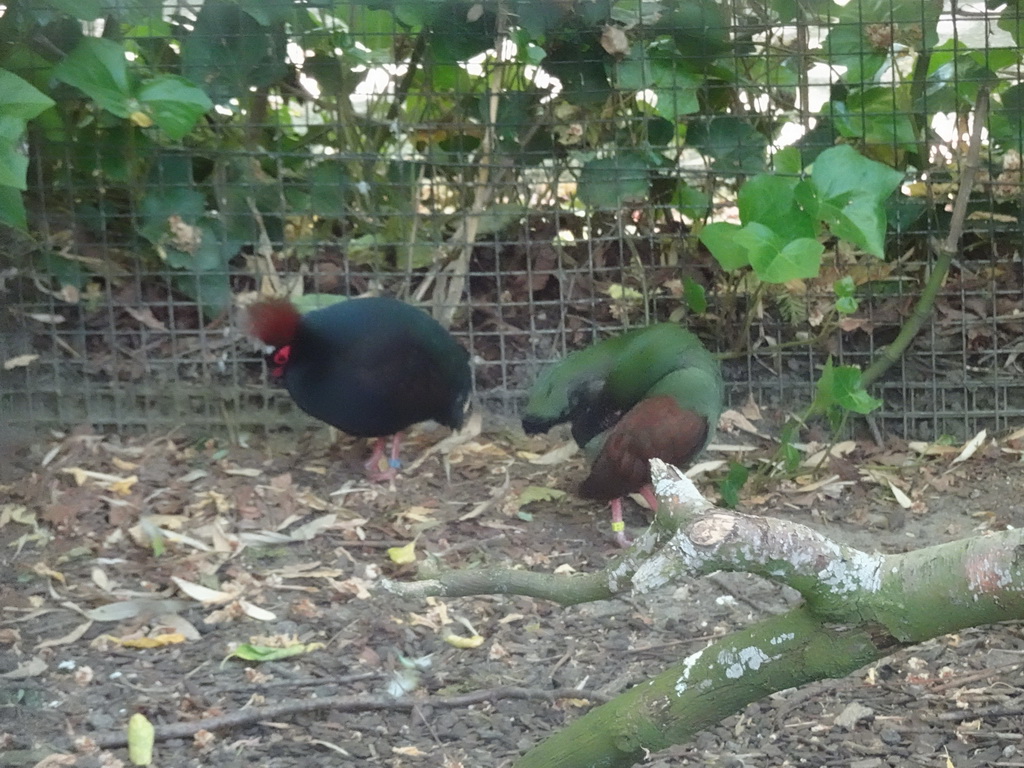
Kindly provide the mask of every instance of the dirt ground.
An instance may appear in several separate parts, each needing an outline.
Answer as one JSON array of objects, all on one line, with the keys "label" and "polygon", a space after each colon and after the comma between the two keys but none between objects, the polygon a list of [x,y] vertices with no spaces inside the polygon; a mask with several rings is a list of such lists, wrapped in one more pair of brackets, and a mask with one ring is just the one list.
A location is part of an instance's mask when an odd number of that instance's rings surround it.
[{"label": "dirt ground", "polygon": [[[228,441],[171,436],[130,440],[81,432],[6,448],[0,485],[0,766],[130,764],[124,747],[102,748],[138,712],[157,725],[184,724],[181,736],[157,742],[155,764],[167,768],[214,765],[307,766],[510,766],[515,758],[586,711],[732,630],[796,604],[796,593],[744,574],[719,575],[649,595],[565,608],[529,598],[500,596],[428,601],[399,600],[373,590],[381,576],[413,580],[416,566],[400,563],[410,541],[420,564],[429,552],[445,567],[519,566],[548,572],[597,569],[613,556],[606,509],[552,491],[570,491],[582,472],[582,458],[558,452],[564,435],[528,440],[512,425],[486,420],[480,433],[425,454],[446,436],[442,430],[415,433],[403,451],[407,464],[424,459],[389,486],[367,484],[359,471],[366,443],[343,439],[332,445],[324,428]],[[1024,633],[1017,623],[976,628],[900,652],[850,677],[774,694],[684,744],[651,757],[650,766],[936,766],[1024,766]],[[1024,477],[1015,441],[979,441],[969,459],[953,464],[961,446],[926,455],[921,446],[850,444],[817,475],[746,493],[740,509],[796,519],[852,545],[894,553],[1024,523]],[[297,654],[258,662],[231,655],[246,645],[288,647]],[[719,443],[764,445],[755,435],[726,431]],[[302,703],[340,696],[331,708],[298,712]],[[713,499],[720,468],[697,480]],[[637,531],[648,518],[632,504],[626,522]],[[412,709],[392,706],[398,692],[419,699]],[[713,449],[712,461],[736,456]],[[223,727],[197,728],[207,717]]]}]

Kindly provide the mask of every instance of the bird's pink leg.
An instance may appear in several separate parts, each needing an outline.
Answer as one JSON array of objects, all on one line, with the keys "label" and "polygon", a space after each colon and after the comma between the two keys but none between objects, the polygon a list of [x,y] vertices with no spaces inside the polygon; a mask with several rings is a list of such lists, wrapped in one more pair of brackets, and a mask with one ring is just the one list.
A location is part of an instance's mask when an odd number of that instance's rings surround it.
[{"label": "bird's pink leg", "polygon": [[612,528],[614,541],[619,547],[626,548],[630,546],[631,542],[630,538],[625,533],[625,525],[623,520],[622,507],[622,498],[615,498],[610,503],[612,518]]},{"label": "bird's pink leg", "polygon": [[649,484],[642,487],[639,492],[650,507],[652,511],[656,512],[659,506],[659,502],[653,491],[653,487]]},{"label": "bird's pink leg", "polygon": [[376,439],[373,450],[370,457],[364,465],[368,479],[378,482],[388,481],[396,477],[401,463],[398,457],[401,441],[401,433],[396,433],[391,439],[390,457],[386,469],[381,470],[380,465],[381,460],[384,456],[387,438],[381,437]]},{"label": "bird's pink leg", "polygon": [[391,452],[389,462],[389,467],[396,470],[401,467],[401,462],[399,458],[399,454],[402,437],[402,433],[398,432],[392,437],[391,448]]}]

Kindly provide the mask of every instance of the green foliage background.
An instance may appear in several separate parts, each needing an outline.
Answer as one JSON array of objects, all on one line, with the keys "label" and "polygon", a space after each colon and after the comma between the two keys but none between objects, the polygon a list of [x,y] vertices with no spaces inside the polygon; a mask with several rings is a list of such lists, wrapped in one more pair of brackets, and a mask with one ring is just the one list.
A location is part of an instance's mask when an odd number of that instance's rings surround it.
[{"label": "green foliage background", "polygon": [[[769,305],[801,333],[823,340],[858,311],[862,297],[892,278],[893,237],[919,226],[941,232],[958,173],[959,145],[943,146],[947,159],[937,168],[933,118],[943,112],[964,120],[982,85],[992,90],[993,108],[988,128],[990,177],[1024,144],[1024,102],[1019,80],[1024,30],[1017,2],[992,11],[997,27],[1013,44],[981,50],[939,36],[941,3],[912,0],[807,3],[697,0],[372,0],[325,1],[214,0],[175,9],[155,0],[14,0],[0,21],[0,222],[27,235],[29,244],[7,256],[44,291],[69,303],[102,303],[111,285],[141,271],[194,303],[208,322],[227,310],[241,291],[274,289],[298,297],[307,289],[283,279],[334,243],[352,269],[401,277],[390,287],[413,299],[465,300],[473,286],[456,278],[470,268],[473,241],[522,234],[537,217],[554,222],[544,236],[555,250],[567,247],[561,220],[580,222],[575,237],[645,238],[650,244],[607,290],[619,321],[649,320],[652,294],[672,297],[671,317],[709,315],[709,325],[734,318],[733,353],[749,348],[751,319]],[[843,390],[818,389],[818,401],[864,412],[875,403],[856,384],[855,370],[829,366],[825,377]],[[811,112],[810,72],[829,66],[829,99]],[[1019,193],[977,201],[977,208],[1018,210]],[[711,275],[686,268],[701,254],[713,257]],[[54,223],[63,215],[73,220],[71,242]],[[107,246],[83,257],[82,240]],[[654,283],[644,275],[652,268],[664,269]],[[799,139],[783,139],[797,125]]]}]

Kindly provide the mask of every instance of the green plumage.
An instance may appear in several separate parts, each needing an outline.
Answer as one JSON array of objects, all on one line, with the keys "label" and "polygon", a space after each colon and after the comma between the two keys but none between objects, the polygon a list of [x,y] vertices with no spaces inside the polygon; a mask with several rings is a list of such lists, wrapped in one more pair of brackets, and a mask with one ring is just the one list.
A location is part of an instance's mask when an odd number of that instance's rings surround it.
[{"label": "green plumage", "polygon": [[673,323],[661,323],[623,333],[573,353],[541,375],[533,387],[523,416],[523,427],[529,433],[543,432],[560,423],[572,422],[574,437],[583,447],[614,424],[621,415],[646,397],[658,394],[669,394],[685,409],[694,411],[707,419],[713,430],[723,407],[724,392],[719,364],[693,333]]},{"label": "green plumage", "polygon": [[571,354],[540,377],[532,390],[522,421],[526,433],[543,432],[560,423],[570,422],[573,437],[582,448],[592,467],[577,489],[581,497],[611,502],[613,536],[620,546],[628,545],[622,514],[622,497],[635,492],[643,493],[651,505],[657,504],[650,486],[650,459],[657,458],[683,468],[708,444],[723,408],[724,388],[719,364],[694,334],[674,324],[664,323],[628,332]]}]

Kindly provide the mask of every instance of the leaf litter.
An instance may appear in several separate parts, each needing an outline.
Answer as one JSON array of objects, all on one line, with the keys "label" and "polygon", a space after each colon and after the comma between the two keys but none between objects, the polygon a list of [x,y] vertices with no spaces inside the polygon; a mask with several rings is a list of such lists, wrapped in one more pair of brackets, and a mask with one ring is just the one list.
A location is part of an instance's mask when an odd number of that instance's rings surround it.
[{"label": "leaf litter", "polygon": [[[122,712],[159,703],[169,721],[194,719],[198,712],[238,710],[265,685],[283,702],[316,691],[364,696],[446,695],[518,685],[571,687],[582,694],[553,705],[498,699],[475,710],[435,710],[429,726],[395,711],[348,712],[342,733],[330,712],[292,717],[281,729],[210,732],[178,751],[155,745],[161,765],[189,765],[195,754],[226,755],[243,736],[253,762],[291,767],[277,752],[280,736],[341,749],[342,765],[373,764],[386,753],[424,764],[502,765],[588,704],[586,691],[614,693],[706,643],[702,637],[748,623],[750,603],[765,611],[783,610],[793,599],[774,586],[736,579],[688,584],[682,604],[670,595],[562,609],[524,597],[481,597],[451,601],[395,601],[372,592],[379,577],[415,578],[413,564],[391,554],[408,546],[415,560],[450,567],[525,566],[567,574],[599,567],[616,552],[608,545],[605,510],[571,493],[584,471],[583,458],[564,434],[527,439],[479,423],[444,439],[424,430],[409,438],[410,466],[392,488],[368,485],[358,473],[364,443],[278,435],[245,448],[175,437],[137,442],[78,431],[35,447],[21,482],[2,488],[0,536],[8,578],[0,583],[0,647],[11,650],[0,678],[32,686],[61,702],[59,712],[37,709],[34,735],[56,741],[66,732],[84,736],[125,728]],[[995,715],[951,728],[941,717],[972,691],[971,706],[994,710],[1021,695],[1020,633],[1000,627],[932,641],[871,668],[864,677],[773,696],[672,752],[678,764],[699,765],[740,750],[750,765],[780,765],[781,754],[808,764],[862,760],[871,750],[892,749],[880,723],[896,733],[906,755],[934,756],[947,749],[959,766],[988,765],[1011,745],[998,735],[1012,730]],[[804,474],[741,493],[740,510],[791,515],[867,549],[896,550],[1024,523],[1016,509],[1024,429],[999,438],[981,434],[961,446],[893,441],[885,448],[858,441],[801,444]],[[723,416],[718,437],[697,471],[707,495],[732,459],[754,464],[771,456],[775,444],[753,400]],[[71,653],[93,672],[77,680],[58,668],[61,655]],[[635,506],[626,513],[633,528],[650,519]],[[783,717],[785,726],[766,741],[764,724]],[[869,707],[875,717],[854,718],[855,705]],[[662,648],[635,660],[630,648]],[[18,730],[0,714],[0,735]],[[38,748],[43,742],[22,733],[23,746]],[[741,600],[720,600],[724,583]],[[116,683],[127,670],[133,687]],[[262,663],[258,676],[245,665]]]}]

